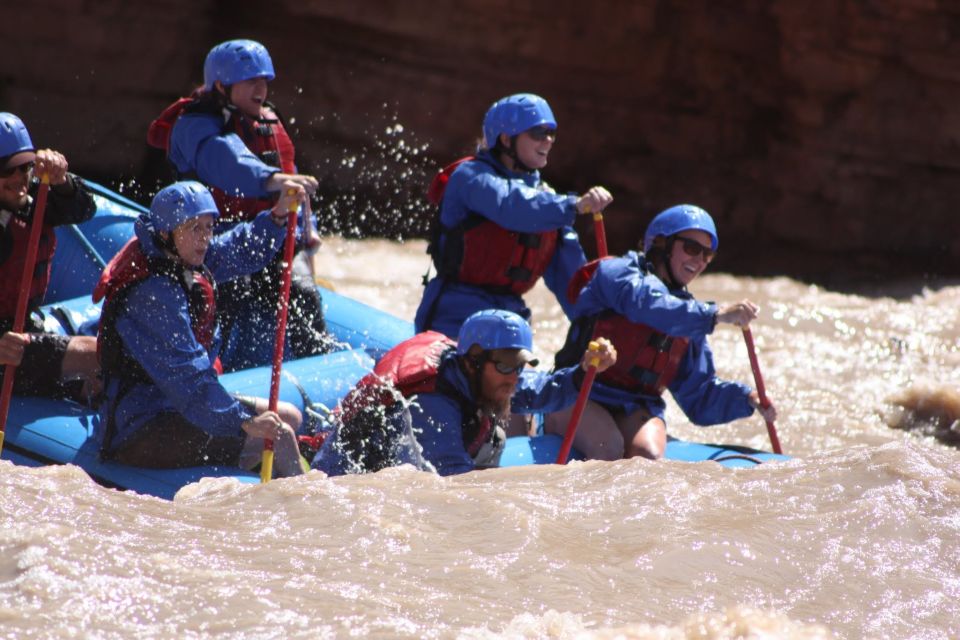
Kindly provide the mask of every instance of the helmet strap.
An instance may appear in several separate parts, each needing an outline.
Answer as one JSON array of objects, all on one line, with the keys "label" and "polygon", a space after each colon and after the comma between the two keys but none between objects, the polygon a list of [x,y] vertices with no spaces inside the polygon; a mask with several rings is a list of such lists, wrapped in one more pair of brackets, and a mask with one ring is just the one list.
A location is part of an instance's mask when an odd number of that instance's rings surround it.
[{"label": "helmet strap", "polygon": [[519,158],[516,151],[516,147],[517,135],[510,137],[511,145],[508,151],[508,155],[514,162],[515,170],[527,173],[532,173],[534,170],[523,163]]},{"label": "helmet strap", "polygon": [[160,247],[171,254],[178,260],[182,260],[176,248],[172,231],[168,232],[158,232],[156,235]]},{"label": "helmet strap", "polygon": [[463,356],[464,367],[473,397],[479,400],[483,365],[490,359],[489,351],[484,350],[478,353],[468,353]]},{"label": "helmet strap", "polygon": [[523,163],[519,158],[516,152],[516,141],[518,136],[516,135],[510,137],[510,146],[506,147],[501,144],[499,137],[495,146],[494,151],[498,151],[500,154],[510,158],[513,164],[512,170],[517,172],[532,173],[534,170]]},{"label": "helmet strap", "polygon": [[666,239],[664,258],[665,271],[670,281],[666,284],[672,289],[680,286],[672,268],[672,254],[677,235],[673,235]]}]

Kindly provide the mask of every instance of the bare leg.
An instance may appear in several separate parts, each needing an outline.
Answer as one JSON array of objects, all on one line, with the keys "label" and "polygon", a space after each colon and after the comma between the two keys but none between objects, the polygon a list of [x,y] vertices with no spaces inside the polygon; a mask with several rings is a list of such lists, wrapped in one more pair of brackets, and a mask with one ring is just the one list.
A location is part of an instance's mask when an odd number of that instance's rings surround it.
[{"label": "bare leg", "polygon": [[91,398],[99,394],[102,390],[102,381],[99,375],[99,364],[97,354],[97,339],[93,336],[72,336],[69,341],[61,365],[61,379],[65,381],[78,379],[83,380],[83,386],[82,393],[84,398]]},{"label": "bare leg", "polygon": [[509,422],[505,430],[507,437],[522,436],[530,436],[535,435],[535,427],[532,415],[516,414],[511,414]]},{"label": "bare leg", "polygon": [[[292,427],[294,431],[297,431],[302,423],[302,415],[299,409],[290,403],[282,401],[278,401],[277,413],[283,422]],[[269,400],[264,398],[250,398],[254,403],[254,411],[257,415],[268,410],[269,406]]]},{"label": "bare leg", "polygon": [[646,410],[638,410],[631,414],[619,417],[617,424],[626,444],[625,457],[629,458],[639,456],[654,460],[663,458],[666,445],[666,427],[663,419],[651,416]]},{"label": "bare leg", "polygon": [[[613,417],[603,406],[588,400],[584,408],[572,445],[588,459],[608,460],[616,460],[624,457],[624,439]],[[572,407],[565,410],[550,414],[545,418],[544,432],[565,436],[572,412]]]},{"label": "bare leg", "polygon": [[97,338],[92,336],[72,336],[68,343],[61,367],[61,378],[66,379],[89,378],[95,376],[100,368],[97,358]]},{"label": "bare leg", "polygon": [[[295,431],[301,426],[302,418],[300,410],[288,402],[278,402],[277,412],[285,426],[280,437],[274,440],[274,471],[277,477],[287,477],[299,475],[304,472]],[[263,439],[248,436],[240,457],[240,466],[249,469],[255,466],[262,458]],[[262,398],[254,398],[255,411],[258,415],[268,410],[269,400]]]},{"label": "bare leg", "polygon": [[[276,477],[291,477],[303,474],[305,471],[301,463],[299,448],[295,435],[289,430],[284,430],[283,434],[274,443],[274,473]],[[239,466],[247,470],[254,468],[262,459],[264,439],[247,436],[239,460]]]}]

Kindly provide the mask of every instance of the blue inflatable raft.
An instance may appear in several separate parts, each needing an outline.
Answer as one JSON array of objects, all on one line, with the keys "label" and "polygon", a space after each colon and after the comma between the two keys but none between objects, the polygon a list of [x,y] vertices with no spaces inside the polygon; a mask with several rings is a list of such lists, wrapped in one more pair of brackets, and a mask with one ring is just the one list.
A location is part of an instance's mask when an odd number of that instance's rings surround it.
[{"label": "blue inflatable raft", "polygon": [[[728,467],[752,467],[765,462],[790,459],[788,456],[765,452],[741,446],[695,443],[669,437],[665,453],[665,459],[689,462],[713,461]],[[552,464],[556,462],[562,443],[562,437],[551,434],[532,437],[515,437],[507,439],[505,449],[499,465],[504,467],[534,464]],[[571,459],[584,459],[575,449],[571,455]]]},{"label": "blue inflatable raft", "polygon": [[[169,470],[142,469],[99,460],[98,444],[92,436],[98,413],[69,401],[16,397],[12,400],[5,436],[2,458],[21,465],[76,464],[104,485],[170,499],[181,487],[205,477],[233,477],[245,482],[259,482],[257,475],[236,468],[209,466]],[[413,335],[413,324],[324,288],[322,295],[326,325],[344,349],[335,353],[284,362],[280,399],[292,403],[307,415],[323,407],[334,407],[385,351]],[[57,228],[58,243],[45,310],[47,330],[74,334],[94,326],[100,310],[89,297],[106,261],[131,238],[133,221],[144,209],[139,205],[95,183],[88,183],[94,192],[98,208],[95,218],[85,223]],[[714,461],[729,467],[748,466],[772,460],[783,460],[783,456],[733,446],[700,444],[671,439],[667,448],[667,458],[690,461]],[[501,466],[554,463],[560,447],[560,437],[545,435],[532,438],[509,438]],[[221,381],[231,392],[266,397],[269,391],[270,366],[223,374]]]}]

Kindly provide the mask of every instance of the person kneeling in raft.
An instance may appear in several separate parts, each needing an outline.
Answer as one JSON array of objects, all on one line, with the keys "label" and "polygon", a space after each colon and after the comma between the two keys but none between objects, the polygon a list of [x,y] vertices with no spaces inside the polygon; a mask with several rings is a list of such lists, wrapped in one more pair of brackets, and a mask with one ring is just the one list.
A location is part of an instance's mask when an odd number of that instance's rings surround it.
[{"label": "person kneeling in raft", "polygon": [[423,332],[393,348],[340,404],[336,430],[327,438],[311,466],[330,475],[371,472],[406,462],[447,476],[497,466],[505,443],[504,427],[512,413],[552,412],[574,404],[591,360],[598,358],[597,371],[604,371],[616,362],[616,352],[608,341],[598,338],[599,350],[584,355],[579,365],[548,373],[525,368],[534,364],[531,326],[520,316],[508,311],[491,309],[474,313],[462,324],[457,343],[434,331]]},{"label": "person kneeling in raft", "polygon": [[295,432],[302,419],[298,408],[282,402],[276,412],[268,411],[267,399],[232,396],[217,380],[220,339],[215,310],[215,283],[259,270],[283,247],[288,210],[307,197],[303,188],[291,183],[273,208],[215,238],[212,232],[219,211],[208,189],[198,182],[187,181],[166,186],[153,198],[149,213],[141,215],[135,223],[135,237],[108,263],[94,292],[94,300],[105,299],[98,338],[105,395],[97,432],[103,457],[138,467],[171,468],[218,464],[251,468],[260,460],[264,437],[275,441],[275,471],[279,477],[303,473]]}]

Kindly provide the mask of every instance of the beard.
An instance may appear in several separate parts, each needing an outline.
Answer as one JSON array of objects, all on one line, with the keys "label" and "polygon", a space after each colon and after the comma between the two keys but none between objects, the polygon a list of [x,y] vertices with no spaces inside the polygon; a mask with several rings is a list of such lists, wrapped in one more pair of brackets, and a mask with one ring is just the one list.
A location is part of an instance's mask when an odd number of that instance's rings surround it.
[{"label": "beard", "polygon": [[479,410],[481,414],[488,417],[497,424],[504,424],[509,421],[511,413],[511,398],[509,397],[502,401],[493,400],[486,398],[482,398],[479,403]]}]

